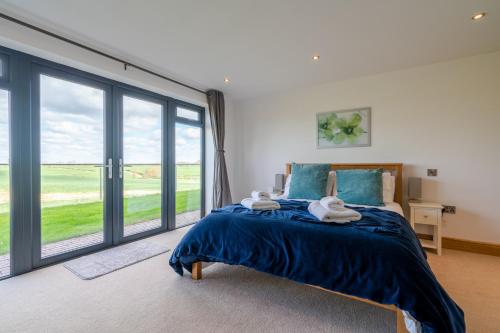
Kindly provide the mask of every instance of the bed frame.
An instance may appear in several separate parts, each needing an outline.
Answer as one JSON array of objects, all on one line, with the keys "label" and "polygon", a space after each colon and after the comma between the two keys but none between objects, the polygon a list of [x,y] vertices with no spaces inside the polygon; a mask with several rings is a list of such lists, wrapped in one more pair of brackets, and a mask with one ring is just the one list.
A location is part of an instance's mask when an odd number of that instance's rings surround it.
[{"label": "bed frame", "polygon": [[[398,203],[402,206],[403,204],[403,163],[373,163],[367,164],[363,163],[353,164],[346,164],[331,164],[331,170],[350,169],[378,169],[380,168],[388,172],[395,176],[395,196],[394,201]],[[370,300],[357,297],[336,292],[316,286],[310,285],[312,287],[343,297],[354,300],[363,302],[395,312],[396,316],[396,333],[406,333],[408,332],[406,328],[402,311],[394,305],[381,304]],[[192,280],[198,280],[202,279],[202,262],[195,262],[192,266]],[[285,174],[288,175],[291,173],[291,163],[286,164]]]}]

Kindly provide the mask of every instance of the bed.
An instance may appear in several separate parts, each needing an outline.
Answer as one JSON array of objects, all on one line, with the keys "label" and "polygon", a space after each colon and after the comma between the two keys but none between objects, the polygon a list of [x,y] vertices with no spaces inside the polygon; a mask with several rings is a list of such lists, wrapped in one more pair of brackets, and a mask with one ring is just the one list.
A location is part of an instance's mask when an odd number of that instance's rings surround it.
[{"label": "bed", "polygon": [[[190,272],[193,279],[201,279],[202,262],[218,262],[234,265],[241,265],[361,301],[395,311],[397,318],[397,332],[465,332],[464,316],[462,311],[439,284],[427,263],[426,256],[414,232],[401,213],[402,193],[402,163],[385,164],[332,164],[331,169],[369,169],[382,168],[395,176],[395,204],[383,208],[365,207],[351,207],[364,215],[360,221],[343,224],[321,223],[307,211],[308,202],[295,200],[279,200],[282,209],[274,211],[252,211],[240,205],[232,205],[215,210],[190,229],[172,253],[169,264],[178,274],[183,275],[184,269]],[[290,173],[291,166],[287,163],[286,174]]]}]

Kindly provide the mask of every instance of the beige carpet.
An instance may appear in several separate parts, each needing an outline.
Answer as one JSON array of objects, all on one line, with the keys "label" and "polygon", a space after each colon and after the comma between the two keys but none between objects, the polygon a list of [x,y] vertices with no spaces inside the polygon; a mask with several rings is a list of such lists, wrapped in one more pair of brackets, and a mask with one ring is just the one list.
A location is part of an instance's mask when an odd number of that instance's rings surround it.
[{"label": "beige carpet", "polygon": [[434,272],[440,282],[449,294],[459,305],[464,310],[467,330],[468,333],[500,333],[500,257],[444,249],[442,257],[433,254],[429,254],[429,261]]},{"label": "beige carpet", "polygon": [[[363,303],[347,300],[316,289],[246,269],[217,264],[204,269],[204,280],[192,281],[189,277],[179,278],[167,264],[170,252],[90,281],[82,281],[60,265],[50,267],[0,282],[0,332],[38,332],[43,333],[76,332],[290,332],[394,332],[395,319],[393,313]],[[500,274],[500,258],[477,255],[454,251],[445,251],[443,257],[429,256],[438,276],[450,293],[466,311],[468,332],[498,332],[500,307],[500,287],[498,281]],[[178,230],[148,239],[173,248],[186,230]]]}]

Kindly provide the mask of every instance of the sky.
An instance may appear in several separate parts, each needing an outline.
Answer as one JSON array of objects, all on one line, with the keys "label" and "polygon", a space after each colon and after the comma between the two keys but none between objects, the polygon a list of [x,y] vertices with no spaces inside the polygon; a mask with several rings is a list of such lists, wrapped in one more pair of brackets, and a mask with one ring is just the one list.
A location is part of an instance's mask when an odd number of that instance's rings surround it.
[{"label": "sky", "polygon": [[[105,96],[102,90],[43,75],[40,80],[41,102],[40,122],[41,130],[41,163],[90,163],[101,164],[103,160],[104,130],[103,125]],[[161,117],[162,105],[124,96],[123,102],[124,150],[124,164],[161,163]],[[183,125],[176,124],[176,163],[193,163],[200,161],[200,129]],[[0,93],[0,148],[2,145],[4,120],[2,104],[5,98]],[[0,151],[0,164],[5,158]]]},{"label": "sky", "polygon": [[123,156],[125,164],[145,163],[158,164],[161,162],[161,146],[162,133],[161,129],[162,115],[162,105],[125,96],[123,99],[123,124],[124,130],[123,145]]},{"label": "sky", "polygon": [[201,159],[201,140],[200,142],[201,134],[201,129],[199,128],[177,123],[175,131],[176,131],[176,141],[175,145],[176,149],[176,163],[199,163]]},{"label": "sky", "polygon": [[40,81],[40,124],[41,146],[41,163],[90,163],[101,164],[103,160],[103,142],[104,92],[101,90],[47,76],[41,74]]}]

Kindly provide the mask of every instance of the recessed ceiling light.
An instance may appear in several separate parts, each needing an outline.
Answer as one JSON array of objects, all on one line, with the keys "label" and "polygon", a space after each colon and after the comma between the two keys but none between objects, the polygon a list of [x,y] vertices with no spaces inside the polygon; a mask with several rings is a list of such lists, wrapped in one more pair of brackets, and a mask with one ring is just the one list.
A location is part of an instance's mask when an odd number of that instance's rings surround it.
[{"label": "recessed ceiling light", "polygon": [[479,20],[485,17],[486,13],[484,12],[479,13],[475,14],[472,16],[472,20]]},{"label": "recessed ceiling light", "polygon": [[312,58],[314,61],[318,61],[320,58],[320,56],[318,55],[313,55]]},{"label": "recessed ceiling light", "polygon": [[231,80],[227,77],[224,78],[224,83],[229,83],[230,81]]}]

